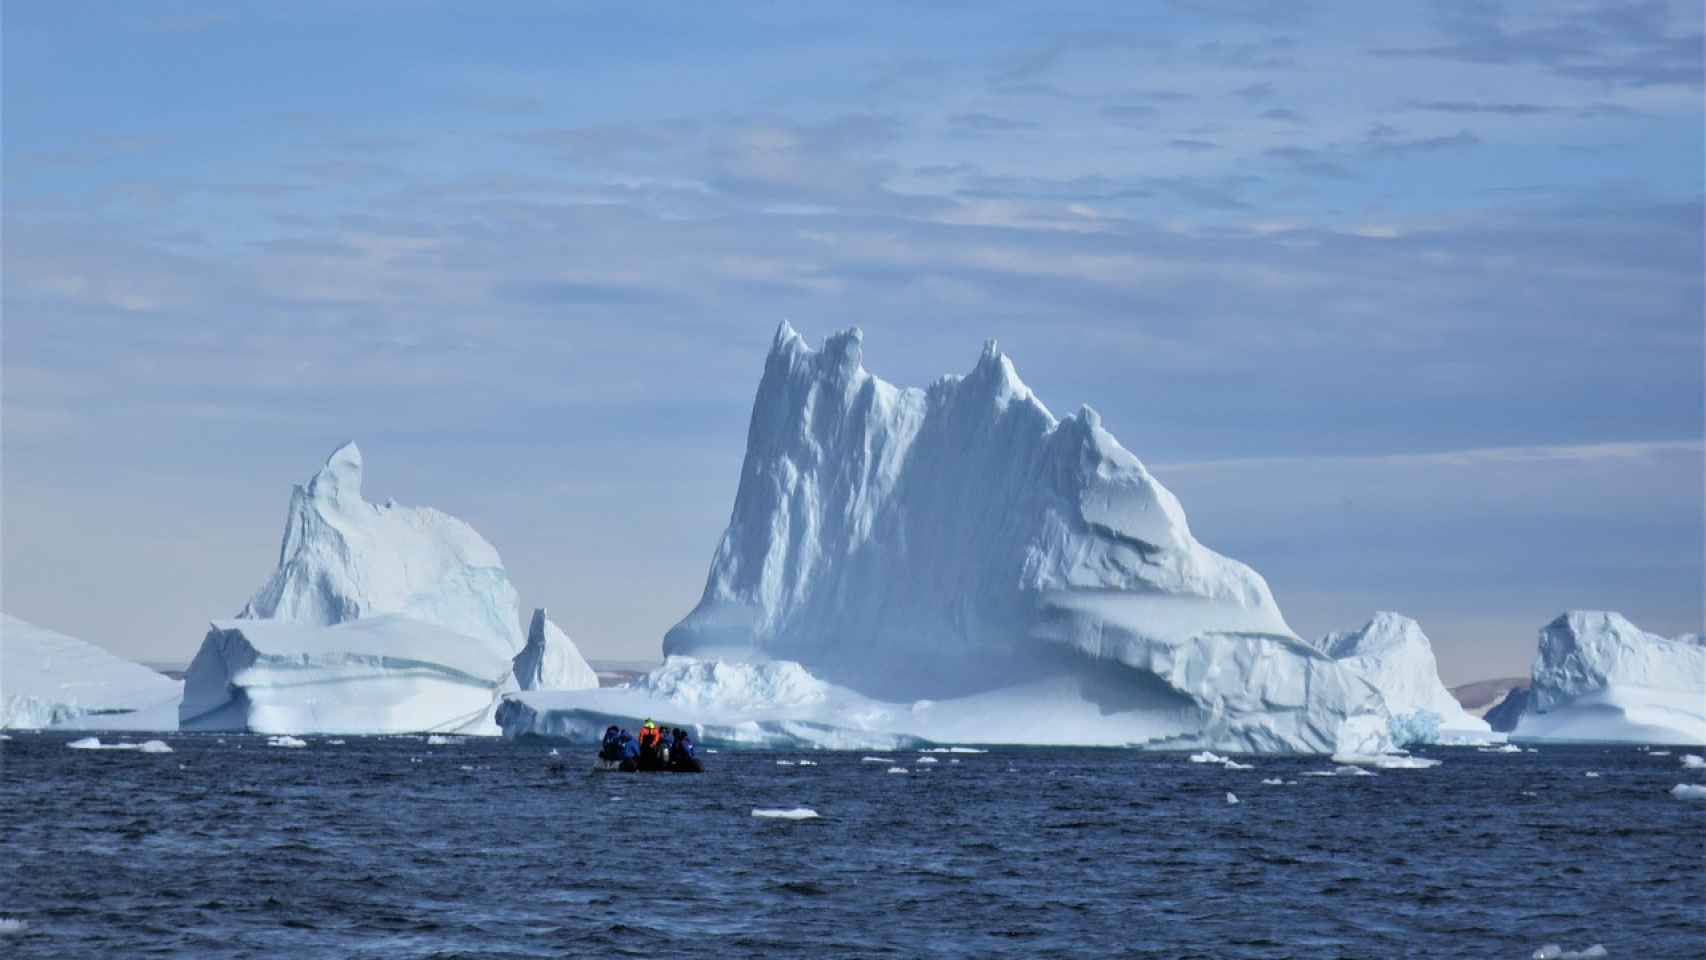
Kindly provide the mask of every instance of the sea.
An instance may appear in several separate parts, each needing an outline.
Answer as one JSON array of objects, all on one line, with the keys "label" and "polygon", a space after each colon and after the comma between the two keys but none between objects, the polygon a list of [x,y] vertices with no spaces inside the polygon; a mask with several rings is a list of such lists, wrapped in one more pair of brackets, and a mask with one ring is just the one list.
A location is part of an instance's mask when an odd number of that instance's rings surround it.
[{"label": "sea", "polygon": [[[1672,797],[1675,784],[1706,782],[1706,771],[1682,767],[1683,748],[1551,745],[1514,753],[1445,746],[1418,751],[1438,766],[1349,773],[1324,758],[1241,756],[1247,770],[1178,754],[1111,749],[992,749],[986,752],[704,752],[705,774],[594,774],[589,745],[471,738],[305,736],[300,747],[258,736],[162,735],[171,752],[69,749],[72,735],[15,733],[0,745],[0,957],[388,958],[719,957],[1531,958],[1535,956],[1706,957],[1706,803]],[[103,742],[136,744],[150,735],[102,736]]]}]

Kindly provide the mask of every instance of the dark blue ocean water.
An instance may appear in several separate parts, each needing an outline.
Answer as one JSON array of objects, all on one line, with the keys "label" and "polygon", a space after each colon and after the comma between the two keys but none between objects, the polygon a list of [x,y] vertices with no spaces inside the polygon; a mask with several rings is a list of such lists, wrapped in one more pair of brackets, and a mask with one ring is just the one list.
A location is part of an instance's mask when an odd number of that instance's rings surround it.
[{"label": "dark blue ocean water", "polygon": [[[1186,762],[1185,756],[1112,750],[999,750],[918,764],[921,755],[840,753],[717,752],[704,776],[588,774],[589,749],[563,746],[567,769],[548,765],[549,744],[474,740],[432,747],[420,739],[311,738],[307,749],[271,748],[261,737],[168,736],[173,754],[70,751],[67,736],[38,734],[0,743],[0,915],[25,925],[0,937],[0,957],[915,957],[1527,957],[1546,942],[1576,950],[1602,943],[1612,958],[1706,957],[1706,806],[1669,797],[1672,785],[1706,778],[1634,747],[1549,748],[1513,755],[1436,748],[1443,766],[1360,777],[1303,777],[1329,764],[1302,758],[1252,758],[1248,772]],[[752,810],[805,807],[822,816],[799,821],[754,818]]]}]

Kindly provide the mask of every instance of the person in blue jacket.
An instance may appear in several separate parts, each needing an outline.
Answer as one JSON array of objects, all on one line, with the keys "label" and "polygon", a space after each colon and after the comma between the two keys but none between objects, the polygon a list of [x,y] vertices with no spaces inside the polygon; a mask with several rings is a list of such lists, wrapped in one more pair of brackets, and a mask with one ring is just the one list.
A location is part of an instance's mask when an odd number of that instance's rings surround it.
[{"label": "person in blue jacket", "polygon": [[609,762],[617,762],[620,758],[620,729],[615,725],[610,725],[604,733],[601,743],[599,759]]},{"label": "person in blue jacket", "polygon": [[673,734],[674,745],[671,750],[671,767],[677,770],[697,772],[703,768],[696,757],[696,748],[685,729],[675,727]]},{"label": "person in blue jacket", "polygon": [[640,754],[640,744],[627,729],[621,729],[618,740],[620,763],[620,769],[626,772],[632,772],[638,769]]}]

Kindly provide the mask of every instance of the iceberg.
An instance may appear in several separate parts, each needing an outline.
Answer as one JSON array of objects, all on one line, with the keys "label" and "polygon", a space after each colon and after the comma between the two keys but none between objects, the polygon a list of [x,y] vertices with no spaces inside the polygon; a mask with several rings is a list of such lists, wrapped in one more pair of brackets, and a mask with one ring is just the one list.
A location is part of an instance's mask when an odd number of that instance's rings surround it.
[{"label": "iceberg", "polygon": [[535,609],[524,648],[514,659],[514,673],[520,690],[551,689],[573,690],[598,688],[599,683],[596,673],[566,634],[548,618],[546,608]]},{"label": "iceberg", "polygon": [[511,653],[429,623],[383,614],[326,627],[275,620],[233,620],[214,622],[189,668],[179,723],[183,730],[214,731],[242,730],[285,737],[293,734],[402,733],[426,731],[496,734],[490,718],[502,693],[514,689]]},{"label": "iceberg", "polygon": [[1430,642],[1415,620],[1395,613],[1381,611],[1357,630],[1329,633],[1316,644],[1321,651],[1378,689],[1392,718],[1392,738],[1398,746],[1464,739],[1484,739],[1492,732],[1488,722],[1467,713],[1439,678],[1437,664]]},{"label": "iceberg", "polygon": [[[824,702],[750,705],[738,712],[745,724],[815,723],[863,737],[880,732],[938,742],[1119,744],[1233,751],[1376,752],[1388,745],[1389,716],[1375,688],[1294,635],[1260,575],[1196,542],[1180,504],[1106,429],[1090,407],[1058,420],[1020,380],[1011,361],[991,341],[969,375],[942,377],[926,389],[901,389],[865,371],[860,331],[837,333],[815,351],[786,322],[779,327],[757,391],[736,499],[699,603],[664,639],[665,674],[696,670],[689,687],[711,669],[682,663],[790,664],[826,689]],[[619,693],[511,697],[500,720],[506,732],[558,734],[617,704],[690,719],[700,709],[685,690],[661,691],[662,676]]]},{"label": "iceberg", "polygon": [[188,672],[179,721],[185,730],[241,730],[272,734],[446,732],[496,734],[492,716],[501,694],[518,689],[516,666],[528,669],[530,678],[575,677],[574,668],[586,668],[568,639],[540,616],[538,644],[525,646],[516,616],[518,597],[495,549],[465,522],[433,509],[371,504],[362,498],[362,457],[353,442],[337,449],[307,483],[294,488],[276,570],[234,620],[213,622]]},{"label": "iceberg", "polygon": [[1520,739],[1586,742],[1621,742],[1706,744],[1706,640],[1698,633],[1671,639],[1642,631],[1616,612],[1576,611],[1560,615],[1541,630],[1528,700],[1510,736]]},{"label": "iceberg", "polygon": [[395,614],[444,628],[514,654],[524,647],[516,615],[520,600],[494,547],[464,522],[434,509],[370,503],[362,498],[363,461],[357,445],[348,443],[334,451],[314,477],[293,489],[277,570],[238,615],[239,619],[280,620],[309,625],[329,626],[380,614]]},{"label": "iceberg", "polygon": [[0,729],[13,728],[37,729],[53,727],[101,730],[171,730],[176,728],[176,707],[184,684],[146,667],[113,655],[97,645],[36,626],[11,615],[0,614]]}]

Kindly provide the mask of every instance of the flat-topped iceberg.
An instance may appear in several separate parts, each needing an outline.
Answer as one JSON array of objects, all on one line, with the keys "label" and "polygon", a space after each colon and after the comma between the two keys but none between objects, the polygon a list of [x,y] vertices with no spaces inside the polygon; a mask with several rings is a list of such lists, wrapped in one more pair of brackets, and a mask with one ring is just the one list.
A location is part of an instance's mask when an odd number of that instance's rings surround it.
[{"label": "flat-topped iceberg", "polygon": [[1541,630],[1530,690],[1511,735],[1515,738],[1589,742],[1602,741],[1706,744],[1706,640],[1698,633],[1671,639],[1642,631],[1616,612],[1577,611],[1561,615]]},{"label": "flat-topped iceberg", "polygon": [[0,614],[0,728],[51,728],[172,730],[176,728],[176,707],[184,685],[152,669],[113,655],[97,645],[33,625],[12,615]]},{"label": "flat-topped iceberg", "polygon": [[243,730],[280,734],[445,731],[496,734],[492,714],[500,694],[530,684],[596,685],[596,678],[567,637],[539,611],[529,642],[524,644],[516,616],[517,596],[496,550],[465,522],[435,510],[366,502],[361,496],[362,458],[354,443],[337,449],[309,482],[294,489],[276,571],[235,620],[214,623],[190,668],[180,717],[185,729]]},{"label": "flat-topped iceberg", "polygon": [[1487,722],[1466,712],[1441,681],[1430,642],[1415,620],[1395,613],[1381,611],[1357,630],[1329,633],[1316,644],[1320,650],[1373,685],[1381,693],[1393,722],[1393,738],[1399,745],[1465,739],[1484,739],[1492,732]]},{"label": "flat-topped iceberg", "polygon": [[243,730],[264,734],[449,732],[494,734],[491,716],[501,693],[514,689],[512,657],[506,651],[430,624],[395,615],[380,615],[326,627],[276,620],[230,620],[214,622],[188,671],[179,724],[183,730]]},{"label": "flat-topped iceberg", "polygon": [[[664,638],[665,655],[742,663],[789,662],[851,699],[835,703],[883,719],[853,722],[831,709],[814,715],[831,726],[972,742],[1131,744],[1247,750],[1372,752],[1386,745],[1389,719],[1379,694],[1367,682],[1293,635],[1261,576],[1195,541],[1178,500],[1108,433],[1090,408],[1058,420],[1019,379],[1011,362],[991,342],[969,375],[943,377],[926,389],[900,389],[866,372],[858,330],[836,334],[816,351],[784,323],[774,341],[755,400],[737,497],[698,606]],[[655,697],[644,683],[620,694],[513,698],[506,730],[525,731],[521,713],[540,717],[618,698]],[[777,716],[796,717],[800,708],[777,705]]]}]

